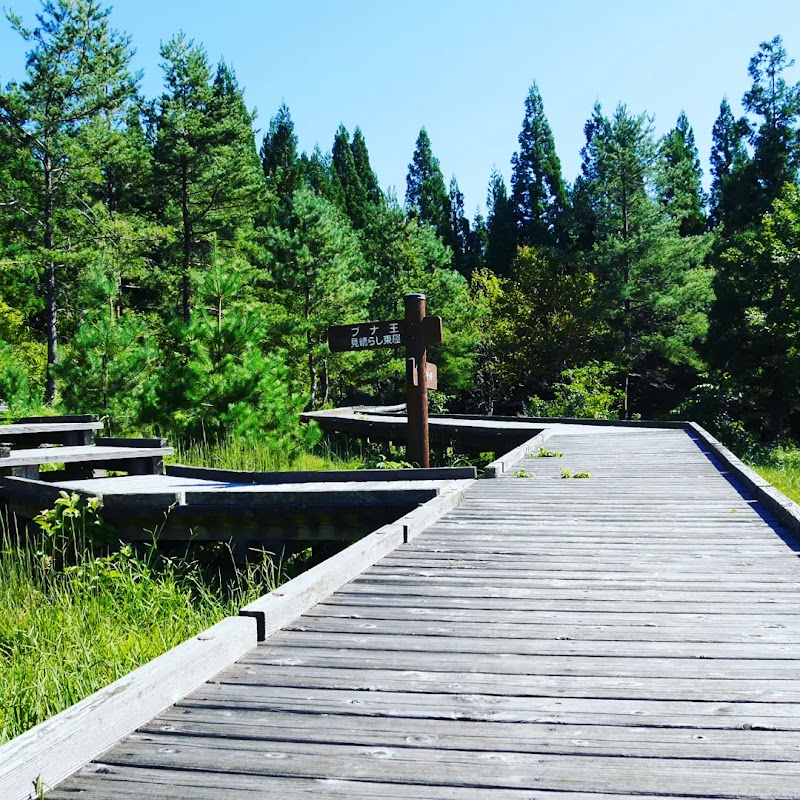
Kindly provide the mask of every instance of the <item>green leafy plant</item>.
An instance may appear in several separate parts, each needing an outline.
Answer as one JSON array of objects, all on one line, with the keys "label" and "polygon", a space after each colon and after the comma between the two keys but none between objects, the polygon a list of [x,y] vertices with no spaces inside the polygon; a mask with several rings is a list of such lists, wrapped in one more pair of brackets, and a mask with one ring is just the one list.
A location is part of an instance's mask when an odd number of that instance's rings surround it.
[{"label": "green leafy plant", "polygon": [[591,478],[591,474],[587,471],[573,472],[571,470],[564,468],[561,473],[561,477],[567,479],[573,478],[574,479],[586,479]]},{"label": "green leafy plant", "polygon": [[524,469],[518,469],[514,474],[514,478],[530,478],[535,477],[535,473],[528,471]]},{"label": "green leafy plant", "polygon": [[559,458],[564,456],[563,452],[552,450],[539,446],[538,452],[530,454],[533,458]]}]

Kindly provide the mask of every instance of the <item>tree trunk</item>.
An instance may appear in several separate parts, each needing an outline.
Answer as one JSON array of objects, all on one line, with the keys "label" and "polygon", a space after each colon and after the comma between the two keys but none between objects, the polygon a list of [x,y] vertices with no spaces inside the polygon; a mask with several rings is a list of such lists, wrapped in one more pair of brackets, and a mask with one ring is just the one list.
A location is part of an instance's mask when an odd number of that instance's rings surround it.
[{"label": "tree trunk", "polygon": [[47,262],[45,270],[45,302],[47,353],[46,378],[44,397],[44,404],[51,405],[55,399],[55,368],[57,360],[58,343],[57,326],[56,264],[53,254],[53,218],[54,208],[52,164],[49,154],[44,160],[44,248],[47,253]]},{"label": "tree trunk", "polygon": [[316,368],[313,351],[313,341],[312,332],[310,328],[311,296],[310,286],[307,283],[305,291],[304,313],[307,329],[307,339],[308,359],[310,386],[310,396],[307,411],[313,411],[315,406],[317,377]]},{"label": "tree trunk", "polygon": [[184,322],[188,324],[191,310],[190,277],[192,227],[189,204],[188,185],[188,165],[185,156],[181,162],[181,200],[183,231],[183,253],[182,276],[182,314]]},{"label": "tree trunk", "polygon": [[327,359],[323,360],[321,377],[322,389],[322,397],[321,406],[325,406],[328,402],[330,393],[330,385]]}]

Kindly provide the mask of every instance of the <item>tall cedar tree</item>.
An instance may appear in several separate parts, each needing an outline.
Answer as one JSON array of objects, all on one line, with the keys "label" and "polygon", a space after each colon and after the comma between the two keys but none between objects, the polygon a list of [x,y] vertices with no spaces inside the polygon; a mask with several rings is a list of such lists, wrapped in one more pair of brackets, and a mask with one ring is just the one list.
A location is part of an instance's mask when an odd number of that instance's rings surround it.
[{"label": "tall cedar tree", "polygon": [[686,114],[682,111],[679,116],[675,127],[665,135],[660,145],[661,167],[659,178],[659,195],[662,203],[669,213],[678,223],[681,236],[699,235],[706,230],[706,217],[704,212],[705,198],[701,183],[702,171],[694,135]]},{"label": "tall cedar tree", "polygon": [[491,175],[487,198],[487,206],[488,210],[487,225],[486,266],[497,275],[504,277],[509,276],[516,253],[516,233],[512,201],[508,197],[504,180],[501,174],[495,169]]},{"label": "tall cedar tree", "polygon": [[412,161],[408,166],[407,183],[405,201],[408,214],[421,223],[431,225],[443,240],[447,240],[449,236],[450,224],[449,198],[439,161],[433,154],[429,135],[423,126],[417,139]]},{"label": "tall cedar tree", "polygon": [[[81,203],[81,182],[95,175],[104,151],[104,132],[108,131],[107,121],[114,118],[133,95],[135,80],[128,69],[131,57],[130,39],[109,28],[109,10],[93,0],[45,0],[35,28],[27,29],[19,17],[10,14],[11,27],[32,45],[27,57],[26,78],[22,83],[10,83],[0,95],[0,123],[19,149],[29,152],[37,168],[28,171],[30,207],[24,210],[36,223],[36,239],[44,260],[45,328],[47,346],[47,371],[44,396],[45,403],[52,403],[55,397],[55,367],[58,356],[59,267],[63,265],[63,253],[71,244],[60,236],[60,224],[72,205]],[[23,199],[24,195],[9,200],[12,204]],[[92,136],[85,135],[92,128]]]},{"label": "tall cedar tree", "polygon": [[369,216],[368,207],[368,193],[359,175],[349,139],[349,134],[344,126],[340,124],[334,139],[332,151],[332,165],[335,175],[342,190],[343,209],[346,213],[355,229],[360,230],[364,228]]},{"label": "tall cedar tree", "polygon": [[367,202],[374,206],[380,206],[385,199],[379,185],[378,179],[371,166],[368,150],[365,139],[360,127],[356,126],[350,145],[357,175],[366,193]]},{"label": "tall cedar tree", "polygon": [[260,156],[267,187],[278,200],[282,208],[291,204],[291,198],[301,179],[302,171],[297,152],[298,137],[295,133],[294,126],[288,106],[282,102],[276,115],[270,119],[269,127],[262,141]]},{"label": "tall cedar tree", "polygon": [[263,190],[263,175],[255,147],[251,115],[247,110],[233,73],[222,63],[213,82],[205,51],[180,33],[161,48],[167,91],[160,98],[156,123],[157,136],[154,155],[156,182],[161,194],[160,211],[163,221],[175,229],[180,246],[180,306],[184,322],[188,323],[191,310],[191,270],[202,265],[210,250],[210,236],[215,233],[222,244],[232,241],[238,228],[251,224]]},{"label": "tall cedar tree", "polygon": [[525,114],[518,139],[519,149],[512,158],[511,196],[517,228],[517,245],[524,246],[554,245],[562,239],[561,227],[568,200],[566,188],[562,177],[560,161],[556,153],[552,132],[545,114],[542,99],[537,85],[534,81],[525,100]]},{"label": "tall cedar tree", "polygon": [[800,111],[800,84],[788,84],[783,73],[795,64],[788,58],[779,35],[770,41],[761,43],[758,51],[750,60],[748,72],[753,83],[742,99],[745,110],[758,118],[752,129],[751,142],[753,149],[753,180],[750,187],[753,192],[753,222],[757,222],[781,194],[784,184],[795,181],[800,157],[800,134],[795,126]]},{"label": "tall cedar tree", "polygon": [[750,159],[745,143],[745,137],[749,129],[745,119],[735,119],[727,98],[723,98],[718,116],[712,128],[712,145],[710,157],[711,169],[710,205],[709,214],[711,226],[715,228],[721,225],[731,231],[735,229],[741,217],[741,210],[747,206],[747,187],[744,179]]},{"label": "tall cedar tree", "polygon": [[453,252],[453,267],[461,274],[468,278],[471,274],[474,264],[470,264],[469,257],[472,236],[469,223],[464,210],[464,196],[460,189],[455,175],[453,175],[450,182],[449,193],[449,234],[446,242],[451,248]]},{"label": "tall cedar tree", "polygon": [[608,124],[599,102],[595,102],[592,114],[584,126],[585,143],[581,150],[581,170],[572,188],[569,215],[569,222],[570,235],[578,252],[590,253],[597,239],[599,216],[598,200],[597,145],[598,138],[605,130]]},{"label": "tall cedar tree", "polygon": [[[712,162],[717,161],[714,186],[719,196],[718,215],[725,227],[715,249],[715,301],[712,309],[709,342],[709,361],[720,373],[732,375],[742,393],[755,397],[761,396],[765,387],[777,397],[786,396],[781,387],[784,375],[761,373],[757,360],[763,357],[765,363],[775,363],[773,345],[776,340],[762,325],[766,295],[779,298],[783,290],[773,287],[783,273],[771,258],[760,252],[764,239],[765,211],[775,212],[774,202],[783,195],[783,187],[797,179],[798,147],[797,117],[800,112],[800,86],[787,83],[783,73],[792,66],[778,36],[768,42],[762,42],[749,64],[749,74],[753,82],[743,99],[744,108],[757,119],[750,124],[750,140],[753,150],[753,159],[745,160],[736,149],[731,153],[716,144],[712,152]],[[771,407],[769,426],[782,428],[779,414]],[[730,118],[727,114],[728,125],[720,128],[723,133],[730,129]],[[782,234],[777,240],[784,241],[788,238]]]}]

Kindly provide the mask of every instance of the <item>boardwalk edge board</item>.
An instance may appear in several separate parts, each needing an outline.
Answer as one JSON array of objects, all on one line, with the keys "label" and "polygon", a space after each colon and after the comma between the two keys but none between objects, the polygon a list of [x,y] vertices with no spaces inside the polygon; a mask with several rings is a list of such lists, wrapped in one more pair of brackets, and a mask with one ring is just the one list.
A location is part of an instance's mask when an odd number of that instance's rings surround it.
[{"label": "boardwalk edge board", "polygon": [[0,782],[5,800],[25,800],[38,795],[33,788],[38,784],[51,789],[112,746],[256,647],[256,625],[247,617],[231,617],[222,621],[33,728],[0,747]]},{"label": "boardwalk edge board", "polygon": [[764,505],[780,519],[783,524],[794,532],[800,532],[800,507],[781,492],[776,489],[765,479],[745,464],[726,447],[697,423],[691,422],[686,424],[686,429],[694,434],[705,444],[715,457],[726,464],[731,472],[749,488]]},{"label": "boardwalk edge board", "polygon": [[400,545],[416,536],[462,502],[466,488],[474,483],[474,479],[454,481],[443,488],[438,496],[392,523],[384,526],[273,591],[259,598],[241,609],[240,614],[256,618],[258,639],[262,641],[295,620],[312,607],[352,580]]},{"label": "boardwalk edge board", "polygon": [[247,484],[328,483],[358,483],[372,481],[454,480],[476,478],[477,474],[475,467],[446,467],[399,469],[319,470],[309,471],[257,472],[177,465],[168,465],[165,470],[167,475],[177,477],[196,478]]},{"label": "boardwalk edge board", "polygon": [[516,464],[527,456],[529,452],[534,452],[536,448],[540,445],[554,433],[551,429],[546,429],[489,464],[485,467],[484,474],[484,478],[499,478],[509,468]]}]

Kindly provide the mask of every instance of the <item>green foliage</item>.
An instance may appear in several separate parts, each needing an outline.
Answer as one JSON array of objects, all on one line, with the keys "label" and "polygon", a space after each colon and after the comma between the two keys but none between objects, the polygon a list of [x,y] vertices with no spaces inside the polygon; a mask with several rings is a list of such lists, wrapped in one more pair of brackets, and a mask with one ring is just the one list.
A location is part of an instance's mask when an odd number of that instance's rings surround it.
[{"label": "green foliage", "polygon": [[449,231],[449,197],[439,162],[433,154],[430,139],[424,126],[418,136],[412,160],[408,167],[405,201],[409,215],[423,224],[432,226],[443,240],[447,238]]},{"label": "green foliage", "polygon": [[554,245],[561,237],[561,223],[568,201],[566,189],[561,172],[561,164],[556,152],[552,132],[545,114],[542,99],[536,82],[530,88],[525,103],[525,113],[519,138],[519,151],[512,156],[512,203],[517,230],[517,245],[526,247],[548,245]]},{"label": "green foliage", "polygon": [[514,478],[530,478],[535,477],[535,473],[522,468],[517,470],[514,474]]},{"label": "green foliage", "polygon": [[565,479],[586,479],[591,478],[591,474],[587,471],[573,472],[571,470],[564,468],[561,473],[561,477]]},{"label": "green foliage", "polygon": [[520,248],[513,265],[510,278],[501,282],[491,296],[487,323],[491,327],[494,349],[500,360],[500,375],[510,397],[522,402],[531,386],[548,393],[565,369],[584,360],[588,354],[592,327],[586,312],[594,293],[594,277],[584,270],[570,271],[544,249]]},{"label": "green foliage", "polygon": [[513,202],[508,197],[504,179],[498,171],[494,170],[490,179],[487,200],[488,213],[486,227],[486,266],[497,275],[503,277],[508,276],[516,254],[516,227]]},{"label": "green foliage", "polygon": [[563,380],[554,385],[554,399],[547,401],[535,396],[530,399],[525,408],[525,413],[529,416],[601,419],[617,419],[624,393],[608,384],[608,379],[615,371],[614,365],[609,362],[601,363],[591,363],[582,367],[564,370],[561,375]]},{"label": "green foliage", "polygon": [[800,351],[797,344],[798,320],[796,311],[800,306],[800,191],[789,183],[764,217],[759,231],[743,233],[728,240],[729,246],[719,254],[719,270],[716,286],[718,300],[715,309],[712,359],[719,369],[729,374],[746,397],[741,418],[752,425],[758,417],[763,417],[763,425],[774,435],[782,434],[788,417],[799,409],[798,400],[800,385]]},{"label": "green foliage", "polygon": [[331,355],[326,345],[326,331],[331,325],[366,319],[367,307],[374,285],[369,279],[359,241],[345,217],[329,201],[303,186],[294,193],[291,211],[284,226],[269,229],[267,246],[273,275],[273,296],[282,310],[283,318],[278,317],[282,335],[280,341],[286,348],[294,379],[301,381],[309,397],[308,408],[318,407],[328,402],[331,385],[364,357],[359,354]]},{"label": "green foliage", "polygon": [[[223,619],[238,613],[238,608],[278,585],[282,576],[266,553],[243,568],[234,569],[231,558],[224,586],[218,570],[215,578],[199,562],[188,558],[167,558],[153,545],[135,551],[129,544],[100,554],[91,548],[88,537],[98,516],[88,508],[82,512],[73,497],[65,496],[54,509],[41,515],[45,530],[41,540],[19,538],[0,523],[0,743],[7,741]],[[219,571],[223,552],[216,558]]]},{"label": "green foliage", "polygon": [[0,125],[4,137],[17,151],[10,197],[0,198],[35,222],[29,231],[38,267],[42,270],[48,369],[44,398],[50,404],[55,398],[55,366],[58,354],[58,293],[70,285],[64,273],[72,252],[76,223],[84,224],[78,216],[84,207],[86,191],[102,177],[97,165],[110,142],[112,127],[134,93],[134,81],[128,69],[132,54],[129,39],[111,30],[108,21],[109,11],[93,0],[45,0],[36,28],[28,29],[17,15],[8,15],[13,29],[31,46],[26,63],[26,80],[9,84],[0,94]]},{"label": "green foliage", "polygon": [[294,392],[283,352],[265,354],[261,346],[267,334],[263,308],[242,296],[246,268],[218,253],[207,272],[197,276],[197,293],[203,305],[193,308],[188,325],[176,320],[171,330],[172,340],[165,354],[150,418],[164,429],[183,437],[199,440],[219,440],[230,434],[240,436],[268,434],[274,446],[292,453],[305,444],[311,430],[300,426],[298,415],[305,401],[302,392]]},{"label": "green foliage", "polygon": [[684,112],[680,113],[675,127],[665,136],[660,144],[660,169],[657,178],[659,186],[659,198],[670,216],[677,222],[679,234],[683,237],[702,234],[706,228],[706,218],[704,212],[705,199],[701,183],[702,171],[693,131]]},{"label": "green foliage", "polygon": [[532,457],[537,458],[559,458],[564,456],[564,453],[558,451],[550,450],[542,446],[540,446],[538,450]]}]

